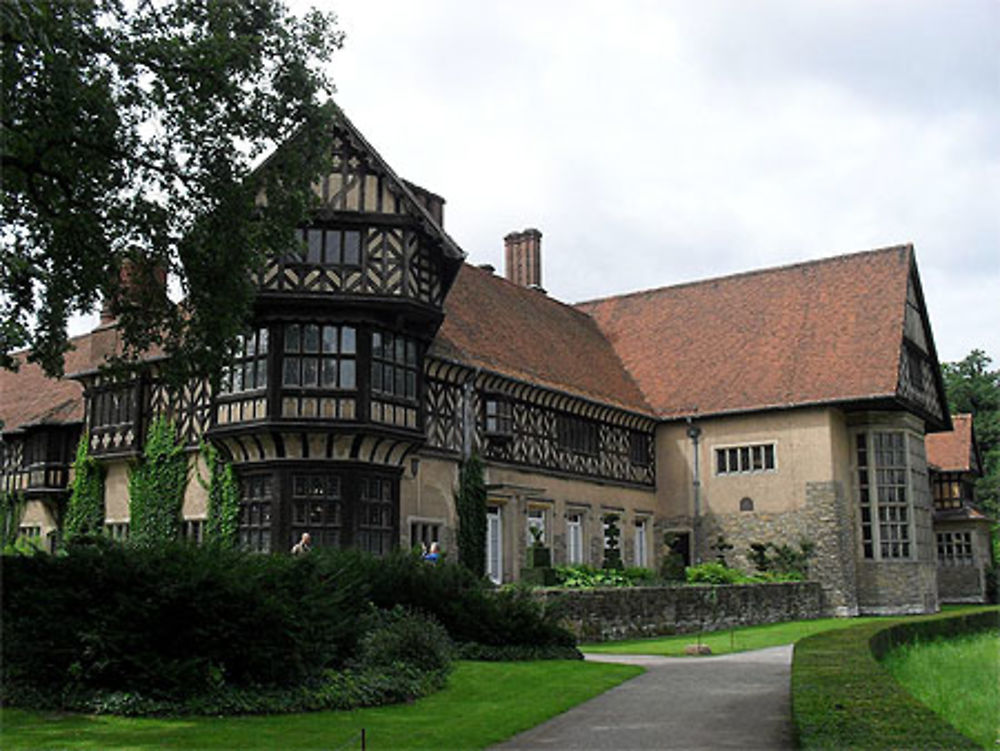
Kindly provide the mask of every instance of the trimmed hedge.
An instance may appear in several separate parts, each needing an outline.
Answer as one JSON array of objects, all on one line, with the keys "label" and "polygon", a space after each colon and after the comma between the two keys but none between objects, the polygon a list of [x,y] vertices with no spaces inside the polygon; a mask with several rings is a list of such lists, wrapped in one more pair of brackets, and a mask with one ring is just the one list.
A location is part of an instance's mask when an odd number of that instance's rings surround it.
[{"label": "trimmed hedge", "polygon": [[979,748],[977,744],[962,734],[902,688],[878,661],[878,657],[893,646],[919,638],[967,633],[997,627],[1000,622],[1000,611],[994,608],[960,616],[941,614],[902,622],[890,620],[818,634],[799,641],[795,646],[792,669],[792,703],[794,727],[800,747],[807,749],[896,749],[902,748],[943,749]]},{"label": "trimmed hedge", "polygon": [[271,712],[361,706],[415,698],[441,685],[449,669],[456,642],[476,644],[469,652],[490,660],[500,653],[525,659],[578,657],[574,640],[523,589],[496,590],[458,565],[429,565],[413,554],[397,553],[381,560],[355,550],[318,550],[304,556],[261,556],[215,546],[198,547],[182,543],[134,548],[102,538],[81,538],[62,555],[4,556],[2,602],[3,636],[0,672],[0,704],[116,713]]}]

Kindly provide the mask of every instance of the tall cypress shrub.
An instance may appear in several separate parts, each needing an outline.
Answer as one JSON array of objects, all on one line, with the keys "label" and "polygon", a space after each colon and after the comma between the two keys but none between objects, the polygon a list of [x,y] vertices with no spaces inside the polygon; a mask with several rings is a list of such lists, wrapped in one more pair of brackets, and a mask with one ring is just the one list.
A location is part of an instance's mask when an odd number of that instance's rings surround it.
[{"label": "tall cypress shrub", "polygon": [[485,576],[485,558],[487,527],[486,506],[486,494],[483,463],[477,454],[472,453],[461,466],[459,488],[456,498],[456,505],[458,516],[458,549],[459,563],[480,577]]},{"label": "tall cypress shrub", "polygon": [[227,548],[236,547],[239,519],[239,488],[232,465],[224,459],[218,450],[211,443],[204,441],[201,447],[201,455],[210,475],[207,481],[199,475],[198,479],[208,496],[208,504],[205,537],[207,542]]},{"label": "tall cypress shrub", "polygon": [[74,476],[64,524],[64,531],[67,539],[77,536],[98,534],[102,531],[105,517],[104,496],[104,468],[94,459],[89,450],[89,432],[85,429],[80,438],[73,464]]},{"label": "tall cypress shrub", "polygon": [[129,477],[130,517],[130,540],[138,546],[153,546],[176,539],[179,535],[182,521],[181,513],[188,476],[188,466],[183,444],[178,439],[172,422],[161,416],[156,418],[150,425],[142,459],[131,471]]},{"label": "tall cypress shrub", "polygon": [[11,491],[0,491],[0,549],[10,546],[15,544],[20,534],[20,523],[25,510],[26,501],[22,493]]}]

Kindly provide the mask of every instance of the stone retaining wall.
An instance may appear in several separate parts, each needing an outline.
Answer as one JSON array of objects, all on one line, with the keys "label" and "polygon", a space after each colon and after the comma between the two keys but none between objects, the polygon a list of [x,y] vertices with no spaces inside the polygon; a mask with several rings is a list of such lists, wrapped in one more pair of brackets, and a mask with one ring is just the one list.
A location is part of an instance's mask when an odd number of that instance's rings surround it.
[{"label": "stone retaining wall", "polygon": [[817,582],[793,582],[744,585],[606,588],[581,590],[563,589],[537,589],[535,595],[546,607],[555,609],[566,627],[573,631],[579,641],[605,641],[726,629],[733,627],[822,617],[824,613],[822,588]]}]

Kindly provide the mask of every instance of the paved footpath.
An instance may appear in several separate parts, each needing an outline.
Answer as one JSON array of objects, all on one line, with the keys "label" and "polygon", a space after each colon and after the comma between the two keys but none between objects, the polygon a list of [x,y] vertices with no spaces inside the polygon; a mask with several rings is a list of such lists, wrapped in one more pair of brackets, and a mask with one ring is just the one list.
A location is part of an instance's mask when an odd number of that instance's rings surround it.
[{"label": "paved footpath", "polygon": [[537,749],[630,751],[634,749],[655,749],[768,751],[793,749],[790,710],[790,669],[792,645],[721,656],[676,658],[632,655],[587,655],[587,660],[643,665],[647,672],[613,689],[499,745],[493,749]]}]

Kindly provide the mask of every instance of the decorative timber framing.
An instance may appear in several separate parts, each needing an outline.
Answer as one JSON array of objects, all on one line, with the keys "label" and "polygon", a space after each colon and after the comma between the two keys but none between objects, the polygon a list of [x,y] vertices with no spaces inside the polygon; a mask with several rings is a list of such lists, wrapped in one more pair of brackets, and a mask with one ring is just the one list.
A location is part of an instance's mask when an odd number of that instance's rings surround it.
[{"label": "decorative timber framing", "polygon": [[[425,361],[427,449],[460,456],[465,448],[467,431],[471,436],[471,450],[477,451],[489,462],[536,468],[563,474],[647,487],[655,485],[655,463],[652,455],[655,421],[652,417],[619,409],[437,357],[428,356]],[[577,450],[560,439],[560,425],[591,424],[596,432],[596,451]],[[486,400],[502,399],[510,405],[510,431],[492,435],[487,430]],[[645,457],[633,456],[637,444],[647,452]],[[635,439],[636,434],[649,436],[645,441]]]}]

